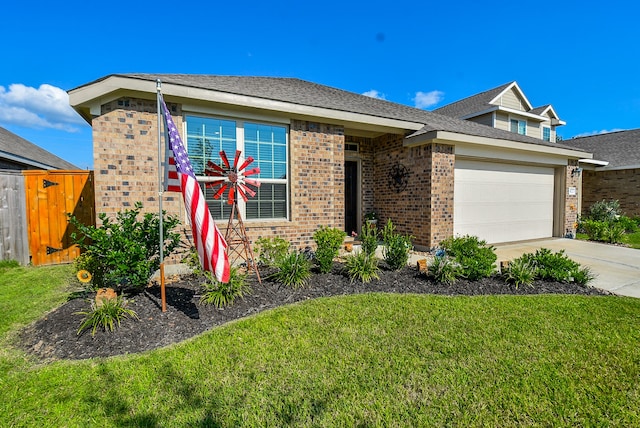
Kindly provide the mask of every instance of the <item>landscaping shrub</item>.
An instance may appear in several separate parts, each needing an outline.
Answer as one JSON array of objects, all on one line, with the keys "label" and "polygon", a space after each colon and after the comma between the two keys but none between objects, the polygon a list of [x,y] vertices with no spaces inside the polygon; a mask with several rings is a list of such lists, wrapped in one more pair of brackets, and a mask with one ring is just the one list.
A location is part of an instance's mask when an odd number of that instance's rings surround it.
[{"label": "landscaping shrub", "polygon": [[621,223],[617,220],[611,220],[607,221],[587,219],[583,219],[580,223],[580,227],[587,235],[589,240],[613,243],[622,243],[625,232],[626,222]]},{"label": "landscaping shrub", "polygon": [[407,265],[410,251],[412,247],[411,236],[407,236],[397,233],[390,218],[382,230],[382,237],[384,244],[383,257],[390,269],[399,270]]},{"label": "landscaping shrub", "polygon": [[362,249],[366,254],[371,255],[375,255],[376,250],[378,246],[379,232],[375,225],[366,223],[363,227],[361,233],[360,239],[362,243]]},{"label": "landscaping shrub", "polygon": [[136,312],[126,307],[129,302],[120,295],[115,298],[102,300],[100,307],[96,304],[95,300],[91,300],[91,309],[87,311],[76,312],[79,315],[86,315],[77,332],[78,335],[87,328],[91,328],[91,334],[94,336],[98,328],[102,328],[106,331],[113,332],[115,328],[120,326],[121,320],[129,317],[138,319]]},{"label": "landscaping shrub", "polygon": [[326,273],[330,272],[333,264],[333,259],[338,256],[340,248],[346,236],[345,232],[339,229],[326,226],[322,226],[314,233],[313,238],[317,246],[315,253],[315,259],[321,273]]},{"label": "landscaping shrub", "polygon": [[631,218],[627,216],[621,215],[616,219],[615,223],[619,224],[623,229],[625,233],[634,233],[638,231],[638,223],[637,219]]},{"label": "landscaping shrub", "polygon": [[374,254],[368,253],[363,249],[355,254],[348,255],[345,259],[345,265],[351,281],[359,280],[363,283],[367,283],[374,279],[379,279],[379,271],[378,260]]},{"label": "landscaping shrub", "polygon": [[275,266],[277,270],[271,277],[285,286],[296,288],[304,286],[310,277],[311,275],[311,263],[305,253],[295,251],[292,251],[279,259]]},{"label": "landscaping shrub", "polygon": [[503,273],[503,275],[506,281],[512,283],[516,286],[516,290],[521,285],[530,286],[536,278],[537,272],[535,265],[528,257],[521,257],[513,260],[509,263],[509,265]]},{"label": "landscaping shrub", "polygon": [[487,245],[486,241],[477,239],[477,237],[466,235],[467,236],[451,237],[441,242],[440,246],[448,256],[452,257],[460,266],[461,276],[470,280],[477,280],[482,278],[491,276],[495,270],[495,263],[497,259],[494,247]]},{"label": "landscaping shrub", "polygon": [[540,248],[535,254],[529,253],[521,256],[524,260],[532,264],[536,270],[536,277],[545,280],[564,282],[573,282],[578,277],[585,281],[584,285],[594,277],[587,278],[588,270],[585,272],[579,263],[575,262],[565,255],[564,250],[554,253],[550,250],[545,248]]},{"label": "landscaping shrub", "polygon": [[[133,209],[122,211],[116,214],[115,221],[103,213],[99,215],[102,226],[84,225],[73,216],[69,216],[69,221],[78,231],[71,234],[71,238],[84,252],[83,257],[76,264],[92,274],[93,286],[98,288],[107,287],[118,289],[130,288],[138,291],[147,285],[150,277],[159,267],[159,214],[146,213],[140,217],[142,204],[138,202]],[[168,257],[180,244],[180,235],[172,231],[180,222],[176,216],[163,217],[164,253]]]},{"label": "landscaping shrub", "polygon": [[212,304],[218,308],[221,308],[232,304],[238,297],[242,298],[245,294],[249,294],[251,289],[246,282],[246,273],[240,271],[238,267],[232,266],[230,269],[230,277],[227,283],[219,282],[210,271],[203,272],[206,280],[202,285],[204,289],[199,302],[206,304]]},{"label": "landscaping shrub", "polygon": [[258,263],[270,267],[275,267],[281,259],[287,256],[290,245],[288,241],[280,237],[261,237],[256,242],[256,252],[258,256]]},{"label": "landscaping shrub", "polygon": [[620,205],[618,200],[602,200],[591,205],[588,215],[586,217],[592,220],[601,221],[613,221],[621,214],[620,209]]},{"label": "landscaping shrub", "polygon": [[428,274],[434,278],[438,282],[449,285],[454,283],[460,275],[461,272],[459,264],[446,255],[437,255],[428,267]]}]

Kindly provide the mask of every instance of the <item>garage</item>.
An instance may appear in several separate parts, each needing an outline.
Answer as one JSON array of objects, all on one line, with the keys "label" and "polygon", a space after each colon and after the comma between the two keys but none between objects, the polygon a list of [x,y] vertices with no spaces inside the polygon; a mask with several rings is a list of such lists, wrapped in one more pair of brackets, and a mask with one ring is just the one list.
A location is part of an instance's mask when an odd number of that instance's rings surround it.
[{"label": "garage", "polygon": [[469,160],[456,160],[454,188],[454,235],[473,235],[485,240],[489,243],[495,243],[551,237],[553,234],[554,168],[549,167],[509,164]]}]

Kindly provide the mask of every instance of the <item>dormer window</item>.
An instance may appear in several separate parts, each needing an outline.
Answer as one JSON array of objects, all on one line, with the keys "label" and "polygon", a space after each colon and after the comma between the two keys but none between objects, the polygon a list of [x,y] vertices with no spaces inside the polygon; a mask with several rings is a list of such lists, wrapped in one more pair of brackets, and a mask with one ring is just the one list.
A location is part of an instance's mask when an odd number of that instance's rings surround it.
[{"label": "dormer window", "polygon": [[542,139],[545,141],[550,142],[551,140],[551,130],[549,127],[543,126],[542,129]]},{"label": "dormer window", "polygon": [[511,132],[517,133],[521,135],[526,135],[526,132],[527,124],[525,120],[510,119],[510,128]]}]

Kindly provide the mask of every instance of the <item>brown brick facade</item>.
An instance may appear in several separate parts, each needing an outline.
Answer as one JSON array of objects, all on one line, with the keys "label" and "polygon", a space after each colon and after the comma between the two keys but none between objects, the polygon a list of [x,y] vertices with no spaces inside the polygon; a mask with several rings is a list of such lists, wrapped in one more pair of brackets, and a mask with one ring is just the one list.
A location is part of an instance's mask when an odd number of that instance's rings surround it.
[{"label": "brown brick facade", "polygon": [[[570,160],[568,166],[564,168],[564,174],[566,182],[566,188],[564,212],[564,230],[565,236],[569,235],[574,236],[576,232],[580,201],[579,202],[580,194],[580,177],[576,172],[578,169],[578,162],[575,160]],[[568,189],[575,188],[576,190],[575,194],[571,195]]]},{"label": "brown brick facade", "polygon": [[618,200],[620,203],[621,211],[628,216],[640,216],[640,168],[632,169],[606,171],[583,171],[582,186],[583,195],[582,200],[582,214],[587,213],[592,204],[599,201],[606,200]]}]

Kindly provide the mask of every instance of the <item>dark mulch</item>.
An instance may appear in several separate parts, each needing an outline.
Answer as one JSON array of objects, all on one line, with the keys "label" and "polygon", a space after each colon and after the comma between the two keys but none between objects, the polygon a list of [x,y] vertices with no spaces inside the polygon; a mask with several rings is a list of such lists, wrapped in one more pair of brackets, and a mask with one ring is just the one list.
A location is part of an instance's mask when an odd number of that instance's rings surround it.
[{"label": "dark mulch", "polygon": [[603,290],[572,284],[537,281],[530,287],[525,286],[515,287],[498,278],[491,278],[475,281],[460,280],[453,285],[445,285],[431,281],[412,267],[397,271],[381,270],[380,279],[366,284],[351,281],[343,274],[342,265],[335,263],[332,273],[326,274],[315,273],[305,287],[296,290],[284,287],[263,278],[262,286],[250,277],[252,293],[237,301],[231,306],[221,309],[199,303],[201,279],[191,276],[184,276],[166,285],[167,312],[161,312],[160,289],[158,285],[147,288],[144,292],[133,297],[128,307],[137,313],[139,320],[127,319],[113,332],[97,331],[94,337],[88,329],[78,336],[77,332],[83,317],[76,312],[89,310],[89,296],[70,300],[21,332],[19,345],[28,352],[44,360],[69,359],[85,359],[135,353],[155,349],[193,337],[213,327],[269,309],[291,303],[319,297],[375,292],[435,294],[445,295],[556,294],[606,295],[611,293]]}]

